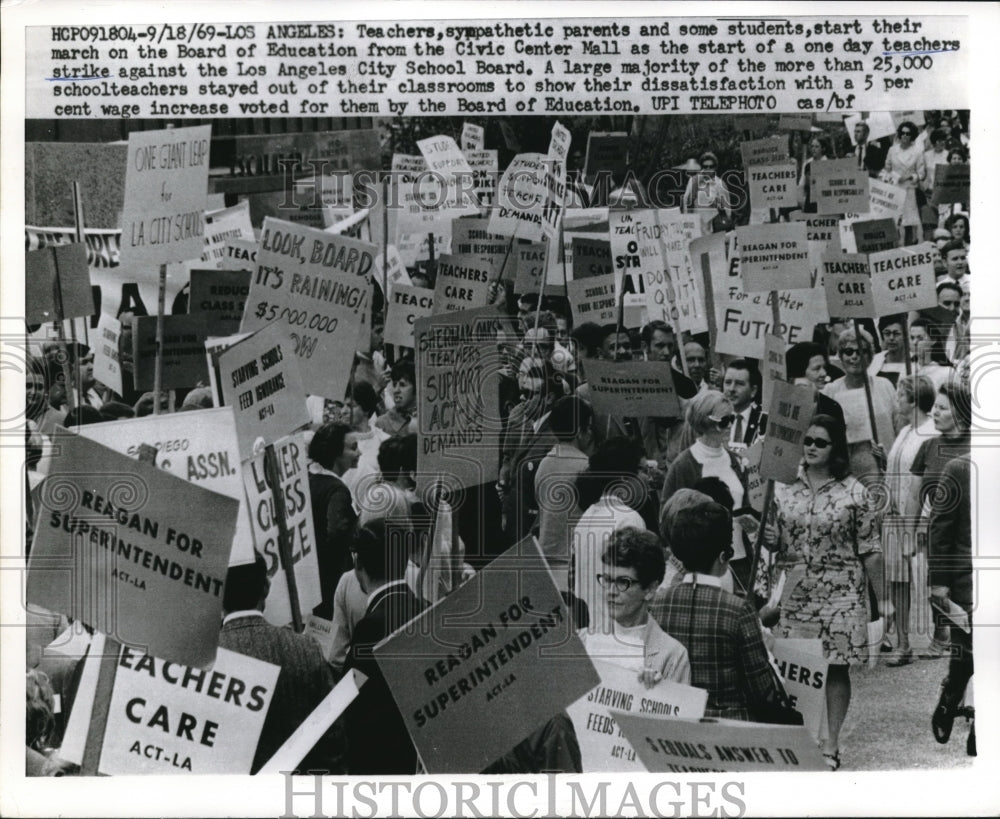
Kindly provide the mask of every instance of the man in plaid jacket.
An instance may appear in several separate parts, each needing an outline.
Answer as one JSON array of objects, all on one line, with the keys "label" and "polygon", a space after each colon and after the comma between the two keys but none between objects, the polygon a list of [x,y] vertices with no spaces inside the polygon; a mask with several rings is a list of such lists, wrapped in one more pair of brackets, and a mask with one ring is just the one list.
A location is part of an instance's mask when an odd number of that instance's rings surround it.
[{"label": "man in plaid jacket", "polygon": [[721,581],[732,553],[732,525],[730,512],[715,502],[701,504],[678,511],[671,532],[671,550],[684,565],[686,572],[683,581],[666,589],[659,589],[650,605],[650,613],[663,630],[683,644],[687,650],[691,668],[691,685],[709,691],[705,716],[751,721],[764,704],[779,701],[782,695],[777,678],[770,665],[757,614],[750,603],[722,589]]}]

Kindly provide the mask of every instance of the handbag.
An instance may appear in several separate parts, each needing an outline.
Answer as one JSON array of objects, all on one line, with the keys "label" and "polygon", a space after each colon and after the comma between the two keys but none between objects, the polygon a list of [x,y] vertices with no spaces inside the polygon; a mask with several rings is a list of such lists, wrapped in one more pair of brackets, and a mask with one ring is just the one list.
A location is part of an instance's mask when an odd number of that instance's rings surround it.
[{"label": "handbag", "polygon": [[752,713],[754,720],[763,723],[794,726],[804,725],[804,716],[791,703],[790,699],[784,689],[780,679],[772,666],[769,666],[773,678],[776,684],[776,695],[771,699],[757,704]]}]

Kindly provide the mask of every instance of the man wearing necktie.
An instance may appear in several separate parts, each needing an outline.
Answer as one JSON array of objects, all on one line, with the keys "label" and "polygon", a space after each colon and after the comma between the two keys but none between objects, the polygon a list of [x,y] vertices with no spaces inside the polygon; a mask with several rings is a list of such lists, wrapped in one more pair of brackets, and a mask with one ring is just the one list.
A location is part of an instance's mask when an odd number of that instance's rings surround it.
[{"label": "man wearing necktie", "polygon": [[854,127],[855,155],[858,163],[858,167],[866,169],[870,177],[876,177],[884,166],[886,154],[876,142],[869,143],[870,128],[866,122],[860,120]]}]

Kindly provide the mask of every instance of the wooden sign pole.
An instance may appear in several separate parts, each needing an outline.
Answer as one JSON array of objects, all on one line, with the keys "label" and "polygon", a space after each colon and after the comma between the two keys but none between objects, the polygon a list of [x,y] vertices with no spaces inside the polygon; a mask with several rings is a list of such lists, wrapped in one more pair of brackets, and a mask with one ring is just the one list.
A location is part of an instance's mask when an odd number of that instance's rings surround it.
[{"label": "wooden sign pole", "polygon": [[269,485],[274,505],[274,516],[278,526],[278,546],[280,562],[285,574],[294,630],[298,633],[303,632],[303,621],[299,601],[296,578],[291,553],[290,540],[283,494],[281,490],[279,473],[275,448],[273,444],[266,444],[264,452],[264,464],[266,481]]},{"label": "wooden sign pole", "polygon": [[[54,325],[57,337],[57,342],[63,353],[61,365],[66,396],[67,409],[71,410],[76,406],[79,396],[80,380],[79,376],[80,372],[79,367],[75,368],[78,376],[75,393],[72,382],[73,380],[69,361],[70,357],[65,337],[65,331],[63,325],[63,318],[64,311],[60,277],[57,263],[55,267],[54,286],[54,295],[56,318]],[[70,328],[73,339],[74,356],[76,353],[75,332],[71,319]]]},{"label": "wooden sign pole", "polygon": [[159,272],[157,318],[156,328],[154,369],[153,414],[160,415],[160,406],[162,386],[163,342],[166,286],[167,265],[161,263]]},{"label": "wooden sign pole", "polygon": [[[863,374],[866,400],[872,432],[872,439],[875,444],[879,444],[878,434],[876,425],[874,408],[872,396],[871,386],[868,374],[866,370]],[[853,323],[857,340],[859,347],[862,340],[862,330],[858,319],[854,318]]]},{"label": "wooden sign pole", "polygon": [[912,426],[912,428],[915,432],[918,424],[918,414],[919,410],[917,397],[918,393],[916,374],[916,370],[911,361],[911,350],[908,337],[909,327],[909,321],[904,319],[903,334],[903,346],[905,366],[905,373],[906,377],[913,376]]},{"label": "wooden sign pole", "polygon": [[[85,230],[85,225],[81,191],[79,183],[75,181],[72,183],[74,220],[76,237],[76,241],[81,244],[86,245]],[[84,320],[83,326],[85,343],[89,348],[90,344],[89,337],[88,321]],[[73,321],[70,321],[71,331],[75,333]],[[75,334],[72,339],[75,341]]]}]

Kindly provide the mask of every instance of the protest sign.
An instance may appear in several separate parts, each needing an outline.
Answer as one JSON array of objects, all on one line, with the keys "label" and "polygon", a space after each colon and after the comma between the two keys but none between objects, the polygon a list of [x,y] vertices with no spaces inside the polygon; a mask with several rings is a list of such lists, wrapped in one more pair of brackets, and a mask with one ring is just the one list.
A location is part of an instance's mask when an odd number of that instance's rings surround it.
[{"label": "protest sign", "polygon": [[661,210],[657,212],[661,224],[665,221],[668,225],[668,238],[666,246],[668,266],[673,283],[676,302],[671,307],[670,322],[677,331],[687,331],[693,334],[709,331],[705,305],[704,282],[700,270],[696,273],[689,250],[690,242],[701,236],[703,232],[700,218],[695,214],[681,214],[673,210]]},{"label": "protest sign", "polygon": [[217,268],[225,256],[226,242],[237,239],[255,242],[248,201],[244,200],[234,206],[206,212],[204,246],[201,256],[202,263]]},{"label": "protest sign", "polygon": [[94,378],[100,383],[106,386],[119,396],[123,394],[123,382],[119,350],[121,335],[121,323],[116,319],[102,312],[99,319],[93,346],[94,359],[93,372]]},{"label": "protest sign", "polygon": [[933,189],[931,199],[931,204],[936,205],[957,203],[964,204],[970,202],[970,164],[948,164],[935,166],[934,170]]},{"label": "protest sign", "polygon": [[353,238],[361,238],[368,235],[366,229],[371,210],[367,208],[352,212],[343,212],[325,206],[323,210],[325,223],[322,229],[328,233],[349,236]]},{"label": "protest sign", "polygon": [[740,454],[745,470],[747,478],[747,500],[750,506],[758,512],[762,513],[765,499],[767,480],[760,474],[760,464],[763,451],[763,438],[760,437]]},{"label": "protest sign", "polygon": [[[549,244],[545,242],[533,242],[516,246],[513,251],[515,267],[514,293],[519,295],[529,293],[539,293],[542,280],[546,272],[546,260],[548,252]],[[553,295],[549,289],[548,295]]]},{"label": "protest sign", "polygon": [[831,242],[838,233],[839,215],[825,215],[821,216],[799,212],[791,217],[793,221],[803,221],[806,225],[806,237],[809,242],[821,243],[825,245]]},{"label": "protest sign", "polygon": [[129,136],[122,223],[121,266],[130,272],[142,267],[200,258],[204,246],[204,213],[207,194],[211,125],[148,131],[131,131]]},{"label": "protest sign", "polygon": [[485,132],[483,126],[474,124],[469,122],[463,122],[461,137],[461,148],[463,151],[474,150],[480,150],[484,147],[485,141]]},{"label": "protest sign", "polygon": [[780,223],[737,227],[736,233],[740,251],[740,271],[745,292],[802,289],[811,287],[807,232],[806,225],[801,222]]},{"label": "protest sign", "polygon": [[495,202],[497,180],[499,175],[499,167],[498,152],[494,149],[484,150],[464,151],[465,156],[473,175],[473,195],[480,206],[490,206]]},{"label": "protest sign", "polygon": [[864,254],[827,254],[823,259],[823,277],[828,311],[831,316],[843,318],[855,318],[872,317],[876,315],[871,289],[871,277],[868,256]]},{"label": "protest sign", "polygon": [[573,314],[574,325],[578,326],[585,322],[593,322],[599,325],[614,323],[617,319],[617,303],[615,297],[615,281],[613,273],[568,281],[567,286],[568,298]]},{"label": "protest sign", "polygon": [[858,123],[864,123],[869,131],[867,138],[869,143],[887,137],[892,137],[896,135],[897,126],[889,112],[883,111],[875,111],[864,114],[853,114],[842,118],[847,133],[853,136],[854,128]]},{"label": "protest sign", "polygon": [[165,659],[203,668],[215,658],[222,612],[222,594],[239,506],[238,501],[177,478],[150,464],[127,457],[80,435],[61,435],[59,457],[54,459],[40,498],[39,520],[28,564],[27,601],[74,618],[129,645],[139,647]]},{"label": "protest sign", "polygon": [[419,402],[418,480],[421,488],[438,475],[450,486],[475,486],[495,479],[499,469],[499,436],[502,428],[499,411],[499,363],[497,359],[497,331],[509,329],[510,321],[493,308],[435,315],[415,322],[417,394]]},{"label": "protest sign", "polygon": [[[25,320],[29,325],[94,315],[95,306],[87,260],[87,252],[83,243],[74,243],[28,251],[25,255]],[[57,301],[57,290],[61,299],[61,306]]]},{"label": "protest sign", "polygon": [[891,219],[895,222],[902,216],[906,197],[906,189],[875,178],[869,178],[869,205],[868,216],[873,219],[879,219],[886,218]]},{"label": "protest sign", "polygon": [[439,258],[434,291],[433,314],[437,315],[484,307],[489,302],[489,285],[494,276],[491,266],[474,256],[451,254],[444,254]]},{"label": "protest sign", "polygon": [[143,443],[157,448],[156,466],[165,472],[236,500],[240,503],[241,511],[238,517],[230,555],[230,565],[253,562],[252,538],[249,518],[245,511],[245,499],[239,466],[240,454],[231,409],[227,407],[118,420],[113,423],[91,424],[80,428],[81,435],[131,458],[136,458]]},{"label": "protest sign", "polygon": [[636,210],[631,212],[636,222],[634,230],[637,262],[635,275],[639,276],[645,296],[644,301],[650,320],[661,320],[671,322],[672,308],[676,309],[676,295],[668,253],[670,225],[661,221],[659,210]]},{"label": "protest sign", "polygon": [[614,178],[618,178],[626,172],[628,156],[628,135],[623,132],[589,132],[588,137],[584,165],[584,179],[592,185],[596,177],[603,173],[608,173]]},{"label": "protest sign", "polygon": [[218,407],[224,406],[224,402],[218,368],[218,360],[220,355],[231,346],[249,337],[252,333],[238,333],[233,335],[218,337],[211,337],[205,340],[205,356],[209,374],[209,386],[211,390],[213,401],[213,406]]},{"label": "protest sign", "polygon": [[564,126],[560,122],[556,121],[552,127],[549,145],[547,155],[557,163],[555,170],[565,179],[566,168],[569,150],[571,142],[571,132]]},{"label": "protest sign", "polygon": [[210,671],[186,667],[123,647],[119,654],[98,765],[99,775],[171,774],[249,774],[280,671],[280,667],[243,654],[220,648]]},{"label": "protest sign", "polygon": [[193,315],[200,315],[204,317],[207,336],[226,336],[238,332],[245,309],[246,299],[249,293],[252,273],[248,270],[192,269],[190,276],[189,311]]},{"label": "protest sign", "polygon": [[547,159],[544,181],[546,191],[542,209],[542,229],[543,235],[548,242],[555,243],[559,234],[559,224],[563,214],[566,196],[565,169],[562,163],[552,158]]},{"label": "protest sign", "polygon": [[613,273],[614,269],[614,264],[612,259],[610,242],[606,239],[589,238],[581,235],[573,235],[569,244],[571,249],[572,267],[572,279],[576,280]]},{"label": "protest sign", "polygon": [[[204,355],[204,342],[208,335],[205,316],[200,314],[180,314],[163,316],[162,375],[161,389],[195,386],[208,380],[208,372]],[[138,316],[133,319],[133,378],[135,390],[152,390],[154,386],[154,361],[156,357],[156,338],[157,316]]]},{"label": "protest sign", "polygon": [[568,613],[536,544],[514,546],[453,592],[373,650],[427,772],[434,774],[482,770],[596,685],[600,679],[570,623]]},{"label": "protest sign", "polygon": [[779,114],[778,126],[780,130],[801,131],[809,131],[812,126],[812,114]]},{"label": "protest sign", "polygon": [[300,198],[290,191],[283,188],[278,190],[256,192],[243,194],[248,205],[251,223],[259,226],[268,218],[279,219],[302,226],[320,229],[324,227],[324,210],[317,198],[310,194]]},{"label": "protest sign", "polygon": [[[735,238],[727,253],[727,242],[724,234],[712,234],[690,242],[690,254],[696,268],[710,279],[715,319],[715,351],[738,357],[764,358],[764,337],[772,331],[773,315],[771,293],[745,293],[743,289],[739,251]],[[777,297],[781,313],[780,335],[790,344],[811,340],[814,325],[829,320],[822,289],[780,290]]]},{"label": "protest sign", "polygon": [[432,316],[435,292],[430,289],[399,284],[395,286],[390,293],[384,330],[384,343],[414,348],[414,328],[416,320]]},{"label": "protest sign", "polygon": [[638,244],[636,240],[636,217],[632,210],[610,209],[608,215],[610,244],[614,267],[617,294],[639,295],[645,304],[645,283],[639,268]]},{"label": "protest sign", "polygon": [[[284,500],[291,558],[295,573],[300,611],[307,612],[320,603],[322,598],[308,478],[305,440],[300,432],[275,441],[275,449],[280,493]],[[272,490],[265,477],[264,455],[263,451],[242,464],[243,479],[256,549],[266,561],[270,587],[264,611],[265,618],[274,625],[284,626],[292,622],[287,579],[279,558],[278,539],[278,524]]]},{"label": "protest sign", "polygon": [[856,253],[865,254],[888,250],[897,247],[898,239],[895,222],[891,217],[851,222],[851,228],[854,234]]},{"label": "protest sign", "polygon": [[545,234],[543,226],[543,210],[548,194],[546,181],[547,159],[545,155],[537,153],[526,153],[515,156],[502,175],[498,188],[496,201],[490,212],[488,227],[490,233],[516,237],[530,241],[540,241]]},{"label": "protest sign", "polygon": [[762,382],[761,407],[770,407],[773,388],[773,384],[778,381],[787,381],[786,351],[788,346],[783,337],[768,333],[764,340],[764,353],[761,370]]},{"label": "protest sign", "polygon": [[697,719],[703,715],[707,698],[706,690],[664,680],[651,688],[646,688],[639,680],[636,671],[594,658],[594,667],[600,676],[600,684],[567,708],[567,712],[574,725],[581,752],[583,773],[628,771],[645,772],[644,767],[610,715],[612,708],[635,714],[652,714],[676,718]]},{"label": "protest sign", "polygon": [[929,242],[923,244],[894,249],[870,255],[871,287],[876,316],[888,315],[933,307],[937,305],[937,297],[933,259],[933,247]]},{"label": "protest sign", "polygon": [[754,209],[765,209],[791,207],[797,206],[798,192],[797,183],[798,173],[796,163],[791,161],[773,164],[749,166],[746,170],[746,178],[751,204]]},{"label": "protest sign", "polygon": [[760,465],[760,473],[762,477],[786,483],[790,483],[795,480],[802,457],[802,439],[814,414],[816,403],[816,395],[812,386],[798,386],[785,382],[773,381],[771,402],[769,408],[766,434],[763,439],[763,448]]},{"label": "protest sign", "polygon": [[615,362],[594,359],[587,362],[587,373],[590,393],[589,398],[596,412],[618,416],[634,416],[676,417],[680,413],[678,400],[674,387],[671,364],[661,361],[627,361]]},{"label": "protest sign", "polygon": [[416,141],[430,172],[446,178],[464,175],[466,179],[471,179],[472,172],[467,161],[456,143],[451,137],[443,135],[437,135]]},{"label": "protest sign", "polygon": [[828,661],[824,658],[822,640],[775,639],[772,650],[774,666],[791,701],[791,705],[803,715],[804,726],[818,740],[826,706],[826,689]]},{"label": "protest sign", "polygon": [[489,217],[463,217],[454,219],[452,223],[451,240],[451,249],[456,254],[480,256],[484,261],[491,261],[495,259],[498,268],[506,254],[510,243],[509,238],[496,234],[491,234],[488,230]]},{"label": "protest sign", "polygon": [[255,240],[232,239],[225,242],[223,257],[219,264],[219,268],[225,270],[245,270],[252,271],[256,269],[257,245]]},{"label": "protest sign", "polygon": [[744,168],[748,169],[754,166],[781,164],[785,163],[789,157],[788,143],[789,139],[787,135],[766,137],[762,139],[745,141],[740,143],[740,150]]},{"label": "protest sign", "polygon": [[866,169],[858,167],[855,159],[850,157],[845,159],[823,160],[816,160],[811,163],[810,179],[812,199],[817,205],[817,212],[821,214],[867,213],[870,206],[869,193],[869,178]]},{"label": "protest sign", "polygon": [[433,224],[433,229],[416,233],[402,232],[397,239],[397,249],[401,260],[406,267],[421,267],[420,262],[431,259],[431,237],[433,237],[433,253],[435,260],[442,254],[449,253],[451,244],[450,222],[444,222],[439,220]]},{"label": "protest sign", "polygon": [[248,460],[253,454],[258,443],[271,444],[278,438],[309,424],[310,420],[306,407],[300,369],[285,328],[277,322],[265,327],[225,350],[218,358],[219,373],[225,405],[232,407],[241,460]]},{"label": "protest sign", "polygon": [[390,244],[386,246],[384,257],[380,252],[375,258],[374,264],[376,272],[376,279],[386,296],[396,285],[403,285],[412,286],[412,283],[395,245]]},{"label": "protest sign", "polygon": [[368,243],[269,218],[265,220],[254,274],[241,327],[241,332],[253,332],[277,319],[287,328],[302,369],[302,381],[307,392],[341,401],[345,394],[364,316],[370,310],[371,274],[378,248]]},{"label": "protest sign", "polygon": [[649,772],[660,773],[746,772],[757,771],[826,771],[827,767],[815,740],[804,726],[787,726],[722,720],[702,722],[637,715],[612,709],[611,713]]}]

